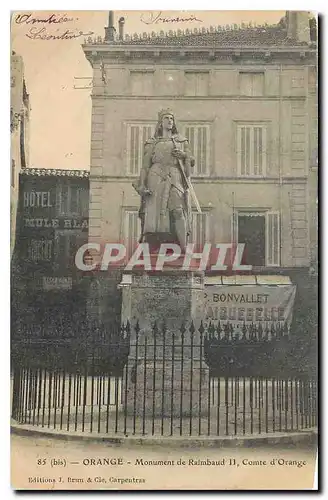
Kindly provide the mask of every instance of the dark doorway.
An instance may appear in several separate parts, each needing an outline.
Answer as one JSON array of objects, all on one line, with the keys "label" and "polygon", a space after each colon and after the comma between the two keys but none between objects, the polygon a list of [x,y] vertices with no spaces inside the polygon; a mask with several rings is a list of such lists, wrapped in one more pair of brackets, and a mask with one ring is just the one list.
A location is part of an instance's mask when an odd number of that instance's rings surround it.
[{"label": "dark doorway", "polygon": [[245,245],[243,260],[243,264],[255,266],[265,266],[265,215],[257,214],[238,214],[238,243],[244,243]]}]

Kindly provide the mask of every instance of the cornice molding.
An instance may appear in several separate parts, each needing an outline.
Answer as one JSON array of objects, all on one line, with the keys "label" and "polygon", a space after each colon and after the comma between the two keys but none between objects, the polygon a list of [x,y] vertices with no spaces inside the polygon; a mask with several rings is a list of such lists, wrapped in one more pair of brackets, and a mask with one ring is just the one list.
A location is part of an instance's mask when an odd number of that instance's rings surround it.
[{"label": "cornice molding", "polygon": [[86,170],[67,170],[63,169],[29,168],[24,168],[19,171],[20,176],[28,176],[49,177],[53,176],[58,177],[66,177],[89,178],[90,172]]},{"label": "cornice molding", "polygon": [[92,99],[106,99],[129,100],[171,100],[169,101],[176,100],[196,101],[225,100],[234,100],[251,102],[260,101],[278,101],[281,99],[284,101],[306,101],[307,97],[306,95],[292,96],[252,96],[230,95],[222,95],[200,96],[169,95],[145,96],[119,95],[106,93],[102,94],[93,93],[91,96]]},{"label": "cornice molding", "polygon": [[308,46],[269,46],[235,45],[227,47],[218,47],[217,45],[201,46],[174,46],[152,45],[148,46],[144,45],[125,45],[81,45],[86,57],[92,65],[98,61],[106,58],[107,62],[113,61],[117,63],[119,58],[123,61],[139,61],[151,58],[156,65],[167,59],[187,62],[190,60],[201,58],[202,61],[213,64],[223,61],[230,61],[239,64],[245,60],[249,60],[250,56],[254,60],[260,60],[268,64],[273,64],[279,61],[285,62],[291,59],[300,63],[305,64],[317,58],[317,50]]},{"label": "cornice molding", "polygon": [[[229,184],[273,184],[279,186],[280,184],[280,177],[264,178],[243,178],[233,177],[213,176],[209,176],[203,177],[193,177],[191,178],[193,185],[202,184],[211,184],[214,182],[220,184],[228,183]],[[129,175],[122,176],[100,175],[92,175],[92,171],[90,174],[90,180],[104,181],[113,183],[117,182],[124,183],[131,183],[137,179],[138,179],[138,176],[127,176]],[[306,184],[308,180],[308,176],[298,177],[286,177],[286,176],[281,179],[283,184],[297,183]]]}]

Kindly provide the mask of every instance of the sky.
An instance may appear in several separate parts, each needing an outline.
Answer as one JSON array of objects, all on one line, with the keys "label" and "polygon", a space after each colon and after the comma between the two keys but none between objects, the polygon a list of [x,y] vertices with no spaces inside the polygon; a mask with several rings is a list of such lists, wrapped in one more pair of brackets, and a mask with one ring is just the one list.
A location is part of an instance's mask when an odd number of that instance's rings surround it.
[{"label": "sky", "polygon": [[[104,36],[104,28],[108,23],[108,11],[14,11],[12,15],[11,34],[11,48],[24,59],[26,88],[30,96],[31,109],[30,120],[29,167],[60,169],[90,169],[91,105],[90,88],[82,89],[73,88],[87,86],[93,70],[85,57],[81,46],[84,36],[68,40],[45,40],[32,38],[44,28],[42,35],[60,35],[68,29],[75,34],[81,32],[86,33],[93,32],[93,36]],[[125,19],[125,33],[129,34],[174,29],[190,29],[246,22],[259,24],[279,22],[285,11],[164,11],[160,17],[196,17],[197,21],[168,24],[161,21],[150,23],[159,15],[161,11],[114,11],[114,24],[118,30],[118,20],[122,15]],[[51,14],[55,14],[55,19],[59,20],[61,16],[70,19],[64,23],[32,23],[32,18],[47,19]]]}]

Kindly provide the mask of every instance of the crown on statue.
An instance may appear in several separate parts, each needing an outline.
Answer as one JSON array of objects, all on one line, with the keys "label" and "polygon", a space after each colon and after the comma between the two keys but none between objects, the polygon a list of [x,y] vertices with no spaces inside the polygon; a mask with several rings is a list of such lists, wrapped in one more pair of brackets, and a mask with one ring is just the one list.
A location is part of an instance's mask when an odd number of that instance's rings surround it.
[{"label": "crown on statue", "polygon": [[162,120],[164,116],[169,115],[173,116],[174,118],[174,114],[172,110],[168,108],[166,109],[162,109],[158,114],[158,121],[160,121]]}]

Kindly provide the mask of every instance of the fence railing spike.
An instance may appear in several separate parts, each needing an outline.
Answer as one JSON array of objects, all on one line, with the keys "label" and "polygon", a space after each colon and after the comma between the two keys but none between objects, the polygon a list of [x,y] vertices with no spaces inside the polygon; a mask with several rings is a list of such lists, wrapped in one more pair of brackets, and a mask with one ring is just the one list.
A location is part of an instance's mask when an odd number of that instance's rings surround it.
[{"label": "fence railing spike", "polygon": [[180,330],[180,332],[184,334],[186,332],[186,328],[185,323],[184,321],[181,325]]}]

